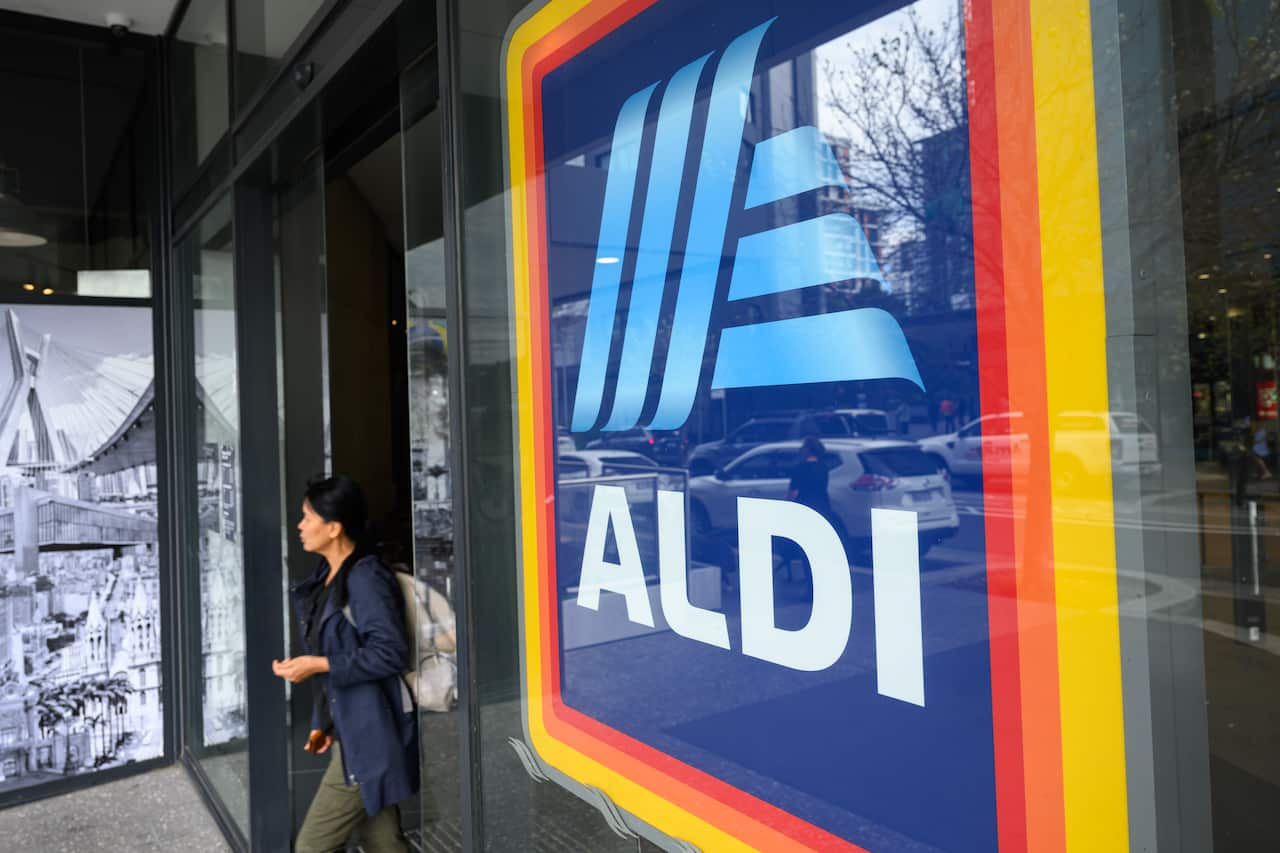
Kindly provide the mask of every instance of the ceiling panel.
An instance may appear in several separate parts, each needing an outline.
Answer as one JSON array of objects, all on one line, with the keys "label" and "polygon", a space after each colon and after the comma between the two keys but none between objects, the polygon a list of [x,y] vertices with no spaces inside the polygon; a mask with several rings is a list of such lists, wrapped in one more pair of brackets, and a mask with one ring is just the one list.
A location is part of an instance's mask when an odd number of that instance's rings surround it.
[{"label": "ceiling panel", "polygon": [[132,20],[131,31],[139,34],[156,35],[164,32],[178,0],[33,0],[29,2],[0,2],[0,9],[30,14],[105,27],[107,13],[120,13]]}]

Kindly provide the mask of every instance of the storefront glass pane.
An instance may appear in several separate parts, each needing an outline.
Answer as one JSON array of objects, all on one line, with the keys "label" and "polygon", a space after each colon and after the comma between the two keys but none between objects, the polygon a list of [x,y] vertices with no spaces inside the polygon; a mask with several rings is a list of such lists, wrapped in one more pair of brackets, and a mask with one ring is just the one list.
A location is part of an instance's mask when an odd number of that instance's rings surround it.
[{"label": "storefront glass pane", "polygon": [[751,848],[1260,850],[1277,847],[1274,609],[1277,424],[1280,179],[1275,98],[1280,37],[1272,4],[1144,0],[1018,4],[929,0],[900,4],[660,2],[645,4],[457,4],[461,324],[452,332],[461,375],[468,613],[473,645],[482,847],[497,850],[540,837],[602,850]]},{"label": "storefront glass pane", "polygon": [[462,329],[452,330],[461,384],[466,390],[462,443],[468,501],[466,511],[469,621],[478,627],[470,639],[479,754],[470,772],[481,781],[481,849],[498,851],[545,845],[561,849],[585,848],[595,851],[635,851],[636,842],[616,835],[597,810],[555,785],[542,784],[526,770],[519,656],[519,595],[514,567],[516,559],[514,438],[512,418],[511,299],[507,282],[501,100],[501,39],[521,3],[490,0],[457,4],[454,12],[462,37],[457,43],[460,71],[455,134],[461,192]]},{"label": "storefront glass pane", "polygon": [[200,713],[198,730],[191,734],[202,765],[226,807],[246,834],[248,809],[248,738],[245,684],[245,643],[239,441],[239,404],[234,283],[230,200],[220,201],[179,248],[179,255],[190,272],[193,324],[196,431],[194,469],[198,518],[196,532],[199,551]]},{"label": "storefront glass pane", "polygon": [[234,5],[236,34],[236,68],[237,108],[244,108],[279,66],[281,59],[314,15],[324,4],[324,0],[269,0],[236,0]]},{"label": "storefront glass pane", "polygon": [[1208,745],[1208,786],[1215,851],[1280,848],[1280,739],[1277,735],[1275,709],[1280,700],[1280,645],[1276,638],[1280,581],[1280,491],[1277,487],[1277,392],[1280,361],[1280,157],[1280,111],[1275,96],[1280,89],[1280,14],[1271,2],[1243,2],[1217,7],[1177,0],[1171,4],[1173,87],[1176,91],[1177,155],[1182,224],[1184,301],[1190,366],[1189,455],[1194,454],[1194,509],[1201,534],[1198,571]]},{"label": "storefront glass pane", "polygon": [[0,76],[0,87],[10,94],[13,115],[40,114],[40,122],[8,121],[0,131],[0,245],[0,288],[10,296],[150,297],[151,202],[158,197],[160,177],[156,132],[158,76],[146,53],[135,46],[85,44],[15,28],[0,26],[0,53],[8,58]]},{"label": "storefront glass pane", "polygon": [[[822,847],[991,849],[997,846],[1004,690],[987,595],[1002,557],[983,522],[984,507],[1010,488],[983,484],[997,457],[982,446],[1003,431],[1002,451],[1021,459],[1020,420],[983,384],[978,353],[992,334],[977,312],[971,139],[987,142],[969,123],[966,30],[957,4],[926,0],[876,14],[826,3],[662,6],[548,63],[527,82],[539,99],[528,116],[507,112],[533,160],[509,153],[513,186],[530,194],[531,207],[512,197],[512,222],[529,221],[530,256],[514,249],[521,471],[523,655],[532,764],[605,813],[612,802],[628,812],[611,823],[619,833],[667,845],[669,833],[704,850],[723,832],[763,847],[809,836]],[[679,829],[621,782],[657,772],[650,789],[689,784],[729,808],[692,807],[706,825]],[[608,769],[578,768],[569,750],[582,750]]]},{"label": "storefront glass pane", "polygon": [[441,149],[442,132],[434,54],[406,69],[401,78],[401,103],[405,200],[406,274],[410,436],[415,575],[435,607],[431,616],[440,623],[417,638],[419,658],[454,676],[452,695],[448,689],[433,691],[437,699],[423,704],[419,725],[422,766],[422,843],[425,850],[462,850],[456,662],[457,621],[456,616],[451,431],[449,400],[449,337],[445,311],[445,275]]},{"label": "storefront glass pane", "polygon": [[173,148],[174,187],[179,191],[185,189],[198,168],[228,129],[229,115],[227,28],[227,0],[193,0],[184,13],[174,39],[170,44],[173,115],[168,127]]}]

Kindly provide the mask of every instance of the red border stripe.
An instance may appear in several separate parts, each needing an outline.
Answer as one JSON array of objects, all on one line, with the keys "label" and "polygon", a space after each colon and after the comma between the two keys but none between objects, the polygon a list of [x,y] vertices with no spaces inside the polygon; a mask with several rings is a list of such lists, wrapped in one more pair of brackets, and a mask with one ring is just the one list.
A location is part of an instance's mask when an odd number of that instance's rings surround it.
[{"label": "red border stripe", "polygon": [[[976,296],[982,412],[998,412],[1009,405],[1008,360],[1004,308],[1005,290],[1000,201],[1000,169],[995,92],[996,78],[991,11],[989,3],[966,3],[966,35],[969,84],[970,156]],[[1015,540],[1012,518],[995,504],[1014,501],[1009,457],[984,459],[984,484],[991,689],[999,849],[1003,851],[1027,850],[1024,787],[1015,560]]]}]

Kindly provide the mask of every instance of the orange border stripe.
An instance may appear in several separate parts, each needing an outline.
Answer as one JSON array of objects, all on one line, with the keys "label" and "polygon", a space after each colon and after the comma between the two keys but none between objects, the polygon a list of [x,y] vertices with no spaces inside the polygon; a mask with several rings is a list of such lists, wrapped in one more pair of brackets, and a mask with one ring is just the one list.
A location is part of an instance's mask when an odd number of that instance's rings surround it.
[{"label": "orange border stripe", "polygon": [[1030,455],[1028,470],[1012,472],[1015,484],[1013,506],[1017,587],[1028,850],[1038,853],[1060,853],[1065,850],[1053,545],[1047,405],[1037,186],[1036,138],[1029,10],[1023,0],[993,0],[993,22],[997,75],[997,107],[1005,274],[1006,326],[1008,331],[1010,410],[1023,412]]}]

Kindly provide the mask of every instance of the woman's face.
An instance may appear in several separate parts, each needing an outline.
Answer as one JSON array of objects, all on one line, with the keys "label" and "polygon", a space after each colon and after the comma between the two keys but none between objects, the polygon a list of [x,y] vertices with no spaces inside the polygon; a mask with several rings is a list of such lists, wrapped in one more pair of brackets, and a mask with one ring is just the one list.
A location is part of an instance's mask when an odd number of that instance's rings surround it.
[{"label": "woman's face", "polygon": [[302,507],[302,517],[297,526],[302,547],[309,552],[318,552],[322,551],[331,545],[341,533],[341,525],[336,522],[327,521],[317,514],[305,498]]}]

